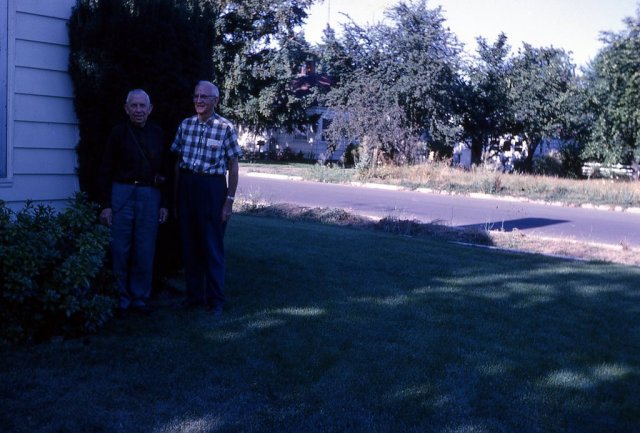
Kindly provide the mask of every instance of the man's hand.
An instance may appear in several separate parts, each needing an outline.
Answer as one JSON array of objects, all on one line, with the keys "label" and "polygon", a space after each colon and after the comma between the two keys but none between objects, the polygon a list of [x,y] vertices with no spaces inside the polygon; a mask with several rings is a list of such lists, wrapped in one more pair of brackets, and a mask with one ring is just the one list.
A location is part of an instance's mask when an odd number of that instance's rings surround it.
[{"label": "man's hand", "polygon": [[104,224],[110,227],[112,224],[112,217],[113,213],[111,208],[106,208],[101,211],[100,217],[100,221]]},{"label": "man's hand", "polygon": [[233,200],[228,198],[227,198],[223,207],[222,212],[222,222],[226,222],[230,219],[232,212]]},{"label": "man's hand", "polygon": [[167,208],[160,208],[159,213],[159,223],[162,224],[166,222],[168,218],[169,212]]}]

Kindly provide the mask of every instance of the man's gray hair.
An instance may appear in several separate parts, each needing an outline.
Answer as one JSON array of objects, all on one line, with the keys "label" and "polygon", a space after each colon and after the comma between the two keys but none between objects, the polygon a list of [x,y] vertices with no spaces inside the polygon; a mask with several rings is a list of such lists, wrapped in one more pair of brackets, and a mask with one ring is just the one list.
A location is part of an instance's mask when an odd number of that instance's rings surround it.
[{"label": "man's gray hair", "polygon": [[212,89],[213,96],[214,96],[217,98],[219,98],[219,90],[217,86],[212,82],[207,80],[200,80],[196,85],[196,86],[201,85],[206,85],[211,87]]},{"label": "man's gray hair", "polygon": [[128,94],[126,100],[126,102],[127,106],[130,102],[131,98],[135,95],[142,95],[145,97],[147,105],[150,106],[150,103],[151,104],[149,95],[142,89],[137,88],[139,89],[132,89]]}]

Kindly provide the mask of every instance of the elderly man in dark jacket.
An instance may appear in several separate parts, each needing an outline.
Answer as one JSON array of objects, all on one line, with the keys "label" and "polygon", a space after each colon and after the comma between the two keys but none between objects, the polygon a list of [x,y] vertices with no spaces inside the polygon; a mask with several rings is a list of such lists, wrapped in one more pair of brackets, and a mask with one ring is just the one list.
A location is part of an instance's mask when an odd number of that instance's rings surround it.
[{"label": "elderly man in dark jacket", "polygon": [[153,266],[158,225],[166,221],[168,216],[167,195],[163,183],[165,173],[164,142],[164,134],[160,127],[146,121],[153,108],[149,97],[145,90],[135,89],[128,94],[124,108],[130,120],[115,126],[109,136],[101,166],[99,178],[102,206],[101,221],[111,227],[111,241],[113,266],[120,297],[118,306],[121,311],[132,309],[146,313],[151,312],[147,302],[151,294],[153,274]]}]

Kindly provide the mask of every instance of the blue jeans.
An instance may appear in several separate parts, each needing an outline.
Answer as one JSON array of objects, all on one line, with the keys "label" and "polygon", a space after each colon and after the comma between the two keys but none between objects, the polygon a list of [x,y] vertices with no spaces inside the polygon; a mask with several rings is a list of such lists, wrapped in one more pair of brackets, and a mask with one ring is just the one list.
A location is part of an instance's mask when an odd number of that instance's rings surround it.
[{"label": "blue jeans", "polygon": [[224,290],[225,265],[224,248],[223,240],[226,226],[222,221],[222,209],[226,200],[227,188],[225,176],[205,176],[181,172],[179,186],[178,212],[188,301],[195,304],[202,304],[212,307],[222,307],[225,301]]},{"label": "blue jeans", "polygon": [[112,205],[113,217],[111,231],[112,240],[111,244],[112,250],[113,268],[120,296],[119,303],[120,308],[139,307],[144,306],[151,293],[156,239],[159,222],[160,193],[157,188],[118,183],[114,182],[112,188]]}]

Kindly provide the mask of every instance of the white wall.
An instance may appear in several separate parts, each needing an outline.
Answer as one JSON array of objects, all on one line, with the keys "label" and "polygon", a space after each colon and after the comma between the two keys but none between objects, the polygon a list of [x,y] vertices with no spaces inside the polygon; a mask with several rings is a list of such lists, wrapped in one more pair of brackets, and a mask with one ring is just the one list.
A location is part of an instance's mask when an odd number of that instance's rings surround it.
[{"label": "white wall", "polygon": [[75,147],[78,141],[77,119],[73,108],[73,87],[67,71],[69,54],[67,22],[76,0],[8,0],[7,25],[8,45],[7,58],[6,117],[7,121],[8,167],[7,176],[0,180],[0,199],[8,202],[10,207],[17,208],[27,199],[50,204],[61,208],[79,187],[76,171],[77,165]]}]

